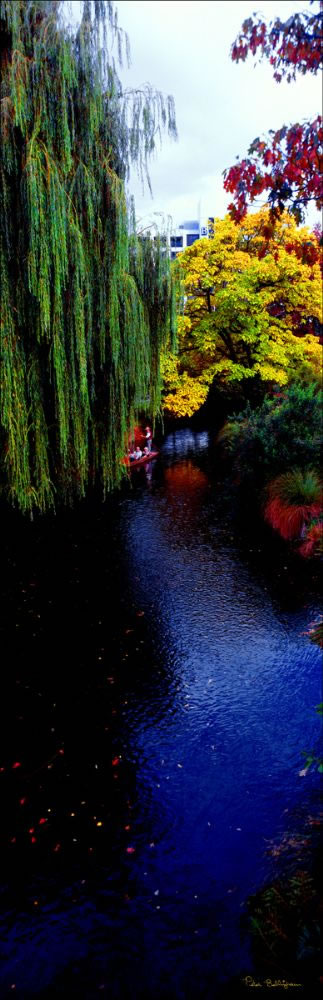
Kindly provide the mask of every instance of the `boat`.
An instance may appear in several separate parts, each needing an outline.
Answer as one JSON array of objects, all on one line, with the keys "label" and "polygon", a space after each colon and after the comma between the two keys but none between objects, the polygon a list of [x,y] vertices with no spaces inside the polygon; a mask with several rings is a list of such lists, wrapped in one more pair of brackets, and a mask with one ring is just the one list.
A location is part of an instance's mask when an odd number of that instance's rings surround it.
[{"label": "boat", "polygon": [[142,458],[133,460],[127,459],[126,461],[127,467],[131,469],[137,467],[146,463],[150,461],[158,456],[159,452],[155,450],[146,455],[142,456]]}]

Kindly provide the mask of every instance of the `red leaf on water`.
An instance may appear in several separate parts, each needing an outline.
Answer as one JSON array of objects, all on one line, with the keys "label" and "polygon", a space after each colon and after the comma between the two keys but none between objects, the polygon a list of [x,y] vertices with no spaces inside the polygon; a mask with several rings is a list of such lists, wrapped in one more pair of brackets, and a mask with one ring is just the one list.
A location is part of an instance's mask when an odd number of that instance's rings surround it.
[{"label": "red leaf on water", "polygon": [[112,766],[116,766],[119,765],[120,761],[119,757],[115,757],[112,761]]},{"label": "red leaf on water", "polygon": [[41,825],[46,824],[48,820],[46,820],[48,819],[43,817],[39,819],[39,825]]},{"label": "red leaf on water", "polygon": [[36,843],[36,837],[32,836],[31,839],[31,843],[34,843],[32,844]]},{"label": "red leaf on water", "polygon": [[24,797],[20,799],[19,802],[20,805],[24,805],[26,802],[27,801],[26,797]]},{"label": "red leaf on water", "polygon": [[130,846],[126,848],[126,852],[129,854],[131,854],[135,853],[135,848],[131,846]]},{"label": "red leaf on water", "polygon": [[20,762],[16,762],[12,764],[12,769],[16,769],[20,767],[21,767],[21,763]]},{"label": "red leaf on water", "polygon": [[28,832],[30,833],[28,834],[33,834],[35,832],[34,829],[35,828],[30,828]]}]

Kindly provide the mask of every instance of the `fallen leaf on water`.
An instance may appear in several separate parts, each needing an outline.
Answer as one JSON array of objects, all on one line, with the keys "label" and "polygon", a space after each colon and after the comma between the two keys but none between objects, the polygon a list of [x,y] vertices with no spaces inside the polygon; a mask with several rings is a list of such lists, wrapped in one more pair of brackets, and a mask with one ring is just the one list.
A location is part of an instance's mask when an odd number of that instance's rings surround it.
[{"label": "fallen leaf on water", "polygon": [[115,757],[112,761],[112,766],[116,766],[119,765],[120,761],[119,757]]},{"label": "fallen leaf on water", "polygon": [[299,776],[302,777],[306,776],[308,772],[308,768],[305,768],[301,770],[300,769]]},{"label": "fallen leaf on water", "polygon": [[130,846],[126,848],[126,852],[129,854],[131,854],[135,853],[135,848],[131,846]]},{"label": "fallen leaf on water", "polygon": [[12,764],[12,769],[16,769],[20,767],[21,767],[21,763],[20,762],[16,762]]}]

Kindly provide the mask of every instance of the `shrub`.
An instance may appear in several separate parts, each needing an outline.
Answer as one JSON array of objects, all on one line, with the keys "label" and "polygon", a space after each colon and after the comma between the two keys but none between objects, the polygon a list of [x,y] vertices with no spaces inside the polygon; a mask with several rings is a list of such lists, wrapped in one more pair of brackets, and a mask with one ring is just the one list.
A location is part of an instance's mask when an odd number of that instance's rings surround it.
[{"label": "shrub", "polygon": [[322,415],[322,393],[316,382],[306,386],[296,383],[291,385],[282,393],[265,397],[263,404],[252,411],[250,404],[240,413],[233,416],[221,431],[217,441],[222,442],[226,452],[232,457],[234,466],[240,477],[241,481],[252,478],[255,483],[261,483],[270,475],[277,475],[290,467],[297,466],[301,469],[308,467],[320,467],[320,431]]}]

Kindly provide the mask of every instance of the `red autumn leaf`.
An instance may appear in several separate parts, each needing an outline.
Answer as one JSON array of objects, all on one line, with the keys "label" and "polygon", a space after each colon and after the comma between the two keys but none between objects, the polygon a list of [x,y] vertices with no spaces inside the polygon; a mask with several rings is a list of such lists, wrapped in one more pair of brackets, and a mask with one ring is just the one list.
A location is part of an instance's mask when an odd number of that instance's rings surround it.
[{"label": "red autumn leaf", "polygon": [[[269,201],[273,220],[287,207],[299,223],[303,220],[304,208],[311,199],[319,211],[323,204],[319,148],[321,141],[321,119],[317,119],[311,122],[297,123],[288,129],[284,126],[270,138],[271,148],[265,148],[268,144],[258,137],[251,145],[248,151],[253,160],[244,160],[225,171],[224,188],[235,196],[228,209],[234,221],[238,223],[245,215],[249,206],[266,187],[271,187]],[[278,82],[285,76],[288,81],[296,78],[296,72],[317,73],[321,65],[322,42],[321,5],[317,0],[313,0],[318,10],[295,13],[284,22],[278,17],[267,25],[256,14],[244,21],[239,35],[232,48],[232,60],[245,60],[249,51],[254,55],[260,50],[260,58],[267,57],[274,70],[274,79]],[[264,172],[264,167],[272,167],[270,175]],[[261,188],[260,176],[264,180]]]}]

